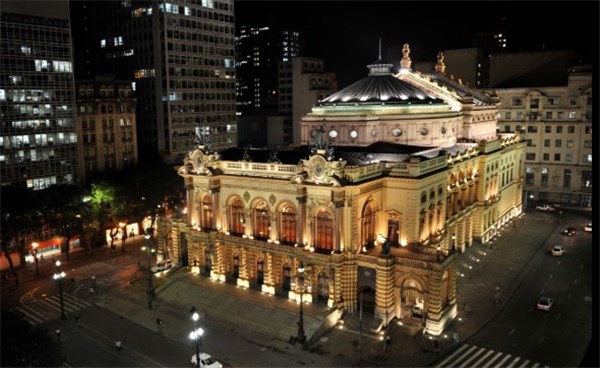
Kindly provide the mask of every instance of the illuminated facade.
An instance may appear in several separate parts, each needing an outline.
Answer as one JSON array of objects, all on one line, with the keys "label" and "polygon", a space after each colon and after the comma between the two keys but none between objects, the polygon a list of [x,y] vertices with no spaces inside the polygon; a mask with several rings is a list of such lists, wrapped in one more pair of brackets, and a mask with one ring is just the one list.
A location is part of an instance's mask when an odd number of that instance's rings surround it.
[{"label": "illuminated facade", "polygon": [[411,311],[414,306],[424,309],[423,325],[430,334],[439,335],[457,315],[457,254],[477,241],[488,242],[497,229],[522,212],[522,177],[524,158],[524,144],[517,133],[496,135],[497,100],[480,92],[472,91],[444,76],[441,62],[435,75],[423,75],[411,72],[408,46],[406,44],[399,74],[390,73],[391,65],[379,61],[369,67],[370,75],[319,102],[301,121],[302,141],[308,144],[275,151],[235,148],[216,153],[203,143],[189,153],[179,171],[187,187],[188,217],[181,219],[159,219],[158,226],[160,256],[173,258],[183,265],[197,266],[203,276],[298,301],[297,269],[302,262],[307,286],[303,300],[349,311],[357,311],[361,293],[376,316],[373,325],[384,326],[394,319],[415,323]]},{"label": "illuminated facade", "polygon": [[129,81],[120,81],[110,77],[98,77],[94,80],[77,80],[77,132],[79,144],[80,170],[81,181],[85,183],[87,179],[101,172],[109,172],[118,173],[128,166],[138,163],[136,121],[135,111],[136,107],[136,101]]},{"label": "illuminated facade", "polygon": [[57,3],[46,6],[32,6],[27,2],[3,1],[1,8],[0,103],[1,108],[0,121],[0,174],[2,185],[10,185],[37,190],[43,189],[55,184],[78,184],[77,141],[75,123],[74,85],[68,3]]}]

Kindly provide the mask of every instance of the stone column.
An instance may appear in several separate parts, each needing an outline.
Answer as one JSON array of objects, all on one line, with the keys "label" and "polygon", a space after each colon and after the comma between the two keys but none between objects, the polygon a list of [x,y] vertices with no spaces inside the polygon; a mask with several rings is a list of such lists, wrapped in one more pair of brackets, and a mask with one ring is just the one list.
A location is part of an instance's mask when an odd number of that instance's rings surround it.
[{"label": "stone column", "polygon": [[384,325],[387,326],[389,321],[395,317],[394,308],[394,286],[393,282],[394,268],[393,269],[394,263],[393,257],[388,256],[386,257],[381,257],[377,259],[376,272],[376,293],[375,297],[376,305],[376,313],[377,317],[384,321]]},{"label": "stone column", "polygon": [[306,195],[302,195],[297,197],[296,198],[298,202],[299,210],[298,218],[296,223],[297,227],[296,231],[297,235],[297,241],[296,241],[299,245],[303,245],[304,241],[304,230],[306,226],[306,205],[307,199]]},{"label": "stone column", "polygon": [[[220,188],[216,187],[212,188],[211,189],[211,203],[213,211],[213,221],[211,225],[210,223],[210,229],[215,229],[217,221],[220,220],[220,213],[219,198]],[[222,226],[221,224],[221,228],[223,228]]]},{"label": "stone column", "polygon": [[187,210],[186,221],[187,224],[191,224],[192,216],[193,213],[195,209],[195,204],[194,191],[193,182],[190,180],[186,180],[185,186],[186,190],[186,199],[188,211]]},{"label": "stone column", "polygon": [[334,253],[341,253],[340,247],[341,237],[341,229],[343,221],[343,215],[344,199],[340,200],[336,200],[334,203],[335,207],[335,218],[334,241]]}]

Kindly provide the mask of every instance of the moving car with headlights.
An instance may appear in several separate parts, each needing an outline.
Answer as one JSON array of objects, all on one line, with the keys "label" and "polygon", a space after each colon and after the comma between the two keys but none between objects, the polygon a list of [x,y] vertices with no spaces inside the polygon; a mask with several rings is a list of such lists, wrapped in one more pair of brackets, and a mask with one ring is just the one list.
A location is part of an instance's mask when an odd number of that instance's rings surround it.
[{"label": "moving car with headlights", "polygon": [[554,245],[550,250],[550,254],[553,256],[561,256],[565,254],[566,253],[566,249],[563,246],[559,245]]},{"label": "moving car with headlights", "polygon": [[194,367],[203,368],[222,368],[222,364],[210,355],[206,353],[201,352],[199,355],[200,359],[200,366],[198,367],[197,362],[197,358],[196,354],[192,355],[191,360],[192,366]]},{"label": "moving car with headlights", "polygon": [[543,205],[538,205],[536,206],[536,210],[548,212],[553,212],[555,211],[555,207],[551,205],[545,204]]},{"label": "moving car with headlights", "polygon": [[588,223],[584,228],[584,231],[587,232],[592,232],[592,223]]},{"label": "moving car with headlights", "polygon": [[561,233],[561,234],[569,236],[572,236],[576,234],[576,229],[573,227],[568,227],[564,229],[563,229]]},{"label": "moving car with headlights", "polygon": [[552,309],[553,303],[553,298],[543,296],[538,300],[537,307],[538,310],[549,311]]}]

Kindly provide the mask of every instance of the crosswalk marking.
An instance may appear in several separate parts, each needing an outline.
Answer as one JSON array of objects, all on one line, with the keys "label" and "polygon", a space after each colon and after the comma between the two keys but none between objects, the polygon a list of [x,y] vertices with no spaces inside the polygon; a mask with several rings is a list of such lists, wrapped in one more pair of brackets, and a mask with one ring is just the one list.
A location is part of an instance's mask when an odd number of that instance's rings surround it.
[{"label": "crosswalk marking", "polygon": [[448,361],[449,361],[457,355],[463,350],[465,349],[470,345],[466,344],[464,344],[452,354],[439,364],[436,366],[435,367],[435,368],[444,367]]},{"label": "crosswalk marking", "polygon": [[[491,349],[483,348],[478,346],[466,344],[463,344],[451,354],[435,366],[437,368],[471,368],[511,368],[515,367],[522,368],[536,368],[540,367],[540,363],[524,360],[520,357],[508,353],[495,351]],[[520,366],[516,365],[520,362]]]},{"label": "crosswalk marking", "polygon": [[[55,319],[59,312],[61,313],[60,295],[53,295],[51,296],[38,299],[27,300],[27,302],[15,307],[18,311],[22,313],[28,322],[33,325],[37,325]],[[72,295],[65,293],[63,296],[63,303],[65,312],[73,313],[78,310],[92,306],[92,304],[83,300],[76,299]]]}]

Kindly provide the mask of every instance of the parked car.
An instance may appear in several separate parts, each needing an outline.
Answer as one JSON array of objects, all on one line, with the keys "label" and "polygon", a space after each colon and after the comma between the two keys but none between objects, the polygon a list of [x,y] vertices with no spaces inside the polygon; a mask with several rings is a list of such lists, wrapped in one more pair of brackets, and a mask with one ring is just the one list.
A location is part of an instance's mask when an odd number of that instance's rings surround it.
[{"label": "parked car", "polygon": [[548,212],[553,212],[555,211],[555,207],[551,205],[545,204],[543,205],[538,205],[536,206],[536,210],[538,210]]},{"label": "parked car", "polygon": [[[202,352],[199,354],[200,360],[200,367],[198,368],[222,368],[222,364],[210,355],[206,353]],[[191,362],[193,367],[198,367],[196,354],[194,354],[191,358]]]},{"label": "parked car", "polygon": [[561,256],[565,254],[566,253],[566,249],[563,246],[559,245],[554,245],[550,250],[550,254],[553,256]]},{"label": "parked car", "polygon": [[554,302],[552,298],[543,296],[540,298],[537,303],[537,308],[538,310],[549,311],[552,309],[553,303]]},{"label": "parked car", "polygon": [[154,273],[161,272],[170,268],[173,267],[173,262],[171,259],[167,259],[156,263],[157,264],[151,267],[151,271]]},{"label": "parked car", "polygon": [[584,231],[587,232],[592,232],[592,223],[588,223],[584,228]]},{"label": "parked car", "polygon": [[575,235],[576,233],[576,229],[573,227],[568,227],[564,229],[563,229],[561,233],[564,235],[571,236]]}]

